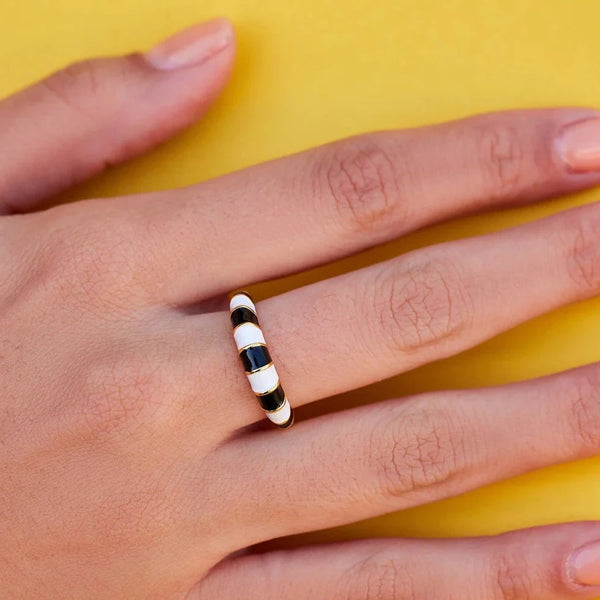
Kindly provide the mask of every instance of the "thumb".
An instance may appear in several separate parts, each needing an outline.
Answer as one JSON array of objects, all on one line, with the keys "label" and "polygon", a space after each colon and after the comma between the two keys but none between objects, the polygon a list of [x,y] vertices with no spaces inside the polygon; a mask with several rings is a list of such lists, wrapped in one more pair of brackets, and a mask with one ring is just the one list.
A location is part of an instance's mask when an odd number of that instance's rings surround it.
[{"label": "thumb", "polygon": [[235,51],[233,28],[227,19],[216,19],[184,30],[162,42],[146,53],[114,58],[103,58],[79,62],[0,102],[0,212],[20,212],[34,208],[40,200],[99,172],[109,165],[121,162],[149,149],[190,124],[204,113],[223,88],[230,75]]}]

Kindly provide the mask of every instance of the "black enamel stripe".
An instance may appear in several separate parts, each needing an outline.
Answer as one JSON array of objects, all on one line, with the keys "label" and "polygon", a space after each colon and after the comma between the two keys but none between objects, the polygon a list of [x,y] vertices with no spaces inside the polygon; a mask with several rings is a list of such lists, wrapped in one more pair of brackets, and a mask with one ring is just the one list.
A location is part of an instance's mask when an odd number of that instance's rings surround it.
[{"label": "black enamel stripe", "polygon": [[279,386],[273,391],[267,394],[261,395],[256,395],[263,409],[267,411],[275,411],[283,405],[285,401],[285,394],[281,385],[277,385]]},{"label": "black enamel stripe", "polygon": [[249,322],[258,325],[258,319],[256,314],[249,307],[240,306],[232,311],[231,316],[231,323],[234,328],[243,323]]},{"label": "black enamel stripe", "polygon": [[244,370],[248,373],[254,372],[273,362],[267,347],[262,345],[258,345],[256,346],[252,346],[245,349],[240,352],[240,357],[244,366]]}]

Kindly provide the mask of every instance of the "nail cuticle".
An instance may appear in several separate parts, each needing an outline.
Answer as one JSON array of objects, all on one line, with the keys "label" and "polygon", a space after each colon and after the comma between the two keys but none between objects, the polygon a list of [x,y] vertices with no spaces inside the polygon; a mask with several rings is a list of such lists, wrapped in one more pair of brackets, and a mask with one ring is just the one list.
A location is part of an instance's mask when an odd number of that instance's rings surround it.
[{"label": "nail cuticle", "polygon": [[600,585],[600,542],[596,541],[582,546],[570,553],[565,562],[565,572],[569,582],[574,586],[581,588],[598,588]]},{"label": "nail cuticle", "polygon": [[592,116],[569,123],[560,129],[555,139],[555,150],[560,159],[570,172],[574,174],[600,172],[600,116]]}]

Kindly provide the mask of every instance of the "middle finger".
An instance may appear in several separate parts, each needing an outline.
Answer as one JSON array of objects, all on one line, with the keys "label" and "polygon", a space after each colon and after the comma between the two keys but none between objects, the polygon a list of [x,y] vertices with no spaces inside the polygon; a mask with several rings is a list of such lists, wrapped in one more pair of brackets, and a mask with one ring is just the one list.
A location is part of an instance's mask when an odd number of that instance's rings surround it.
[{"label": "middle finger", "polygon": [[336,259],[400,236],[431,223],[473,211],[531,201],[588,187],[600,181],[594,160],[571,150],[582,147],[580,127],[598,134],[600,120],[596,111],[570,108],[493,113],[423,128],[365,134],[241,171],[182,190],[168,191],[103,202],[102,229],[121,232],[119,247],[123,249],[123,240],[132,239],[126,260],[150,300],[173,305],[191,304],[257,281],[270,279]]}]

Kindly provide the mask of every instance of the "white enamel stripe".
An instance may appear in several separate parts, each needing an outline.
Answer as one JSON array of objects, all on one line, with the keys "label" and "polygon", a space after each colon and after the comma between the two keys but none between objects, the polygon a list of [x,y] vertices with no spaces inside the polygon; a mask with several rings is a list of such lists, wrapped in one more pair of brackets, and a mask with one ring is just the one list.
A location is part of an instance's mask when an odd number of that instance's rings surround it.
[{"label": "white enamel stripe", "polygon": [[248,295],[240,293],[233,296],[230,301],[230,310],[231,312],[237,308],[242,306],[247,307],[251,309],[256,313],[256,309],[255,305]]},{"label": "white enamel stripe", "polygon": [[267,412],[266,414],[269,419],[274,423],[278,425],[282,425],[288,422],[290,418],[291,414],[291,407],[286,397],[286,399],[284,403],[281,408],[274,412]]},{"label": "white enamel stripe", "polygon": [[253,344],[266,344],[264,337],[260,328],[252,323],[243,323],[234,330],[234,337],[236,345],[239,350],[244,347]]},{"label": "white enamel stripe", "polygon": [[274,365],[272,365],[266,369],[249,374],[246,375],[255,394],[263,394],[277,387],[279,383],[279,378]]}]

